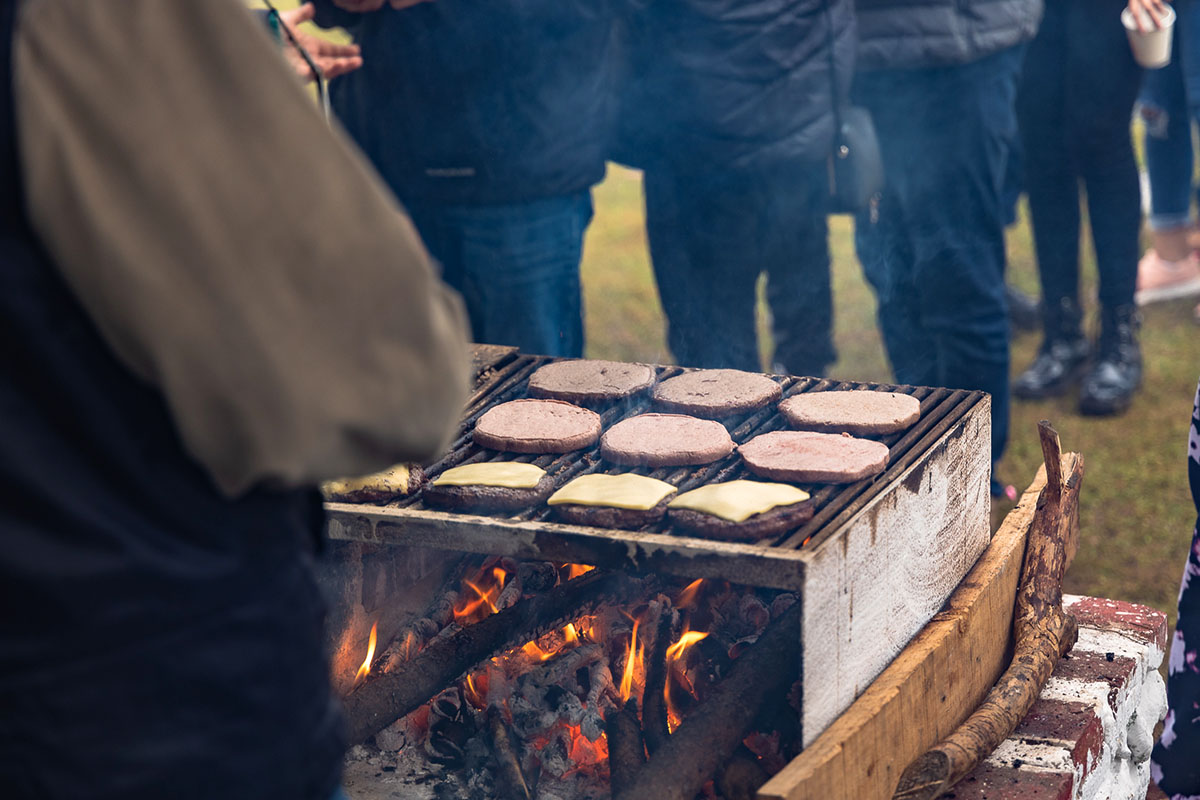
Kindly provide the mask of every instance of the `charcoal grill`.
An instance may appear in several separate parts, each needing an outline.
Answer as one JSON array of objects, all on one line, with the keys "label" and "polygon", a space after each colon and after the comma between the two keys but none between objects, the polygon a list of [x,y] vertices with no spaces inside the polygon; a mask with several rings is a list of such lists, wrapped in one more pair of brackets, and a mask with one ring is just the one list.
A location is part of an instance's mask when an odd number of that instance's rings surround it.
[{"label": "charcoal grill", "polygon": [[[940,607],[988,543],[989,400],[983,392],[776,376],[786,396],[829,389],[866,389],[907,393],[920,400],[920,420],[905,432],[881,438],[889,449],[889,466],[882,474],[853,484],[808,486],[816,509],[811,521],[783,536],[753,544],[712,541],[677,532],[667,521],[631,531],[555,523],[548,508],[536,508],[512,515],[471,515],[427,508],[418,495],[381,505],[327,503],[330,537],[357,542],[497,555],[709,578],[800,592],[804,606],[804,739],[809,742],[853,700]],[[499,453],[476,446],[469,435],[477,418],[495,405],[525,396],[531,372],[555,359],[494,350],[477,358],[477,381],[454,442],[445,457],[425,469],[430,480],[452,466],[483,461],[515,460],[537,464],[562,483],[583,473],[631,471],[600,459],[598,447],[567,454],[536,456]],[[688,490],[706,483],[750,476],[736,453],[703,467],[632,469]],[[773,406],[726,421],[733,440],[740,444],[760,434],[788,427]],[[622,418],[651,410],[645,396],[603,410],[602,422],[605,429]],[[679,367],[656,366],[660,381],[683,372]]]}]

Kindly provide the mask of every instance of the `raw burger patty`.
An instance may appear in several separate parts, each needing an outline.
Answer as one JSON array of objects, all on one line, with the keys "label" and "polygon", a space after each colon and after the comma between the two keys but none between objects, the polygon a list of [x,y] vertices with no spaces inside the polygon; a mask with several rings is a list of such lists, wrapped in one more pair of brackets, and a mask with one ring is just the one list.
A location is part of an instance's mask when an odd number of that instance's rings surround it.
[{"label": "raw burger patty", "polygon": [[462,511],[468,510],[481,511],[511,511],[522,510],[544,503],[556,487],[554,478],[547,474],[533,488],[517,488],[482,485],[457,486],[453,485],[427,485],[421,498],[430,506]]},{"label": "raw burger patty", "polygon": [[650,413],[628,418],[611,427],[601,439],[601,456],[616,464],[654,467],[703,465],[720,459],[733,452],[733,442],[724,426],[718,422],[683,415]]},{"label": "raw burger patty", "polygon": [[652,395],[655,405],[663,410],[710,419],[719,419],[755,410],[779,399],[782,393],[780,385],[765,375],[730,369],[714,369],[688,372],[657,384]]},{"label": "raw burger patty", "polygon": [[738,541],[752,541],[780,534],[806,523],[815,514],[812,500],[807,501],[777,507],[752,516],[741,522],[735,522],[710,514],[692,509],[676,508],[669,510],[668,515],[672,524],[705,538]]},{"label": "raw burger patty", "polygon": [[827,391],[803,393],[783,400],[779,405],[780,412],[793,427],[803,430],[831,432],[846,432],[857,435],[882,435],[905,430],[919,419],[920,403],[916,398],[905,394],[860,390],[846,391]]},{"label": "raw burger patty", "polygon": [[754,474],[771,479],[796,483],[850,483],[881,473],[888,464],[888,447],[878,442],[844,435],[803,431],[777,431],[758,436],[738,448],[749,470]]},{"label": "raw burger patty", "polygon": [[473,435],[474,441],[482,447],[503,451],[521,453],[566,453],[593,445],[599,437],[601,429],[601,417],[594,412],[559,400],[541,399],[522,399],[501,404],[487,411],[477,421]]},{"label": "raw burger patty", "polygon": [[654,384],[656,376],[653,368],[642,364],[597,360],[573,360],[548,364],[535,371],[529,380],[528,391],[531,397],[558,399],[577,404],[595,404],[622,399],[644,391]]}]

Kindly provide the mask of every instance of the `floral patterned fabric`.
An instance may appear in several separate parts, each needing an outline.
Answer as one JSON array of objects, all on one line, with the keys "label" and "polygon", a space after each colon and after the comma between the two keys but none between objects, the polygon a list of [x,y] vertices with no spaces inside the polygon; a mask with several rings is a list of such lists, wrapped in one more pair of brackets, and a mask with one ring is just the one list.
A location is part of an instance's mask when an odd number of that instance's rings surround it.
[{"label": "floral patterned fabric", "polygon": [[[1198,519],[1188,559],[1184,570],[1178,606],[1178,618],[1170,650],[1167,686],[1169,708],[1160,742],[1155,747],[1152,758],[1152,775],[1162,790],[1174,800],[1200,800],[1200,519]],[[1194,501],[1200,513],[1200,386],[1198,386],[1189,432],[1188,453],[1188,477]]]}]

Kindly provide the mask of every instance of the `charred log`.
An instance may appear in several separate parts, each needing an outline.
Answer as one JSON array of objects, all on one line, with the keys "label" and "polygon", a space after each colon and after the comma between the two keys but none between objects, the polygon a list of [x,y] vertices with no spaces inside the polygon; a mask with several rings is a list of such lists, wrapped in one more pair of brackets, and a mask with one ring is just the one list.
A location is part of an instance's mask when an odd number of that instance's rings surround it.
[{"label": "charred log", "polygon": [[523,773],[506,724],[500,711],[492,706],[486,713],[486,724],[492,747],[492,754],[497,776],[497,788],[502,792],[501,796],[518,800],[531,800],[531,791]]},{"label": "charred log", "polygon": [[668,671],[666,652],[670,643],[672,623],[671,614],[663,613],[660,617],[653,645],[649,653],[642,706],[643,727],[647,751],[652,756],[665,744],[670,735],[668,724],[665,694]]},{"label": "charred log", "polygon": [[716,777],[716,786],[723,800],[754,800],[760,787],[764,785],[770,777],[755,755],[746,746],[739,746],[732,757],[722,766]]},{"label": "charred log", "polygon": [[639,768],[633,780],[613,796],[618,800],[691,800],[717,771],[736,751],[766,698],[782,695],[796,678],[800,655],[800,636],[801,604],[797,604],[768,626],[756,644],[734,662],[729,674],[687,718],[650,761]]},{"label": "charred log", "polygon": [[629,579],[620,574],[604,573],[596,570],[542,595],[532,597],[445,637],[435,638],[417,658],[397,665],[391,672],[369,676],[345,701],[350,744],[360,743],[429,699],[475,665],[503,649],[535,638],[554,627],[560,627],[600,602],[615,599],[628,589]]},{"label": "charred log", "polygon": [[623,791],[632,785],[640,767],[644,764],[646,760],[641,728],[637,715],[636,700],[630,699],[624,706],[611,712],[606,720],[606,730],[609,754],[611,786],[614,798],[620,796]]}]

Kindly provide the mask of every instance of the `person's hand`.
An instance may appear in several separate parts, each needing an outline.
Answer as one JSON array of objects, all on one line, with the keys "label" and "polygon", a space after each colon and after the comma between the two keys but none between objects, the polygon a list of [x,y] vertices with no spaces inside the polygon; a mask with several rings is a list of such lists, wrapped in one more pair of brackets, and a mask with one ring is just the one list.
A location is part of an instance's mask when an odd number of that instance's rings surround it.
[{"label": "person's hand", "polygon": [[[1140,32],[1144,33],[1160,28],[1168,13],[1164,0],[1128,0],[1128,8]],[[1151,27],[1146,27],[1146,20],[1151,22]]]},{"label": "person's hand", "polygon": [[[293,10],[280,12],[280,19],[299,43],[309,54],[327,79],[331,79],[355,70],[363,65],[358,45],[339,45],[300,31],[297,26],[314,18],[315,8],[310,1]],[[304,80],[312,80],[316,77],[307,63],[285,37],[283,43],[287,60],[297,74]]]},{"label": "person's hand", "polygon": [[333,0],[334,4],[346,11],[360,13],[367,13],[377,11],[387,3],[394,9],[399,10],[431,0]]}]

